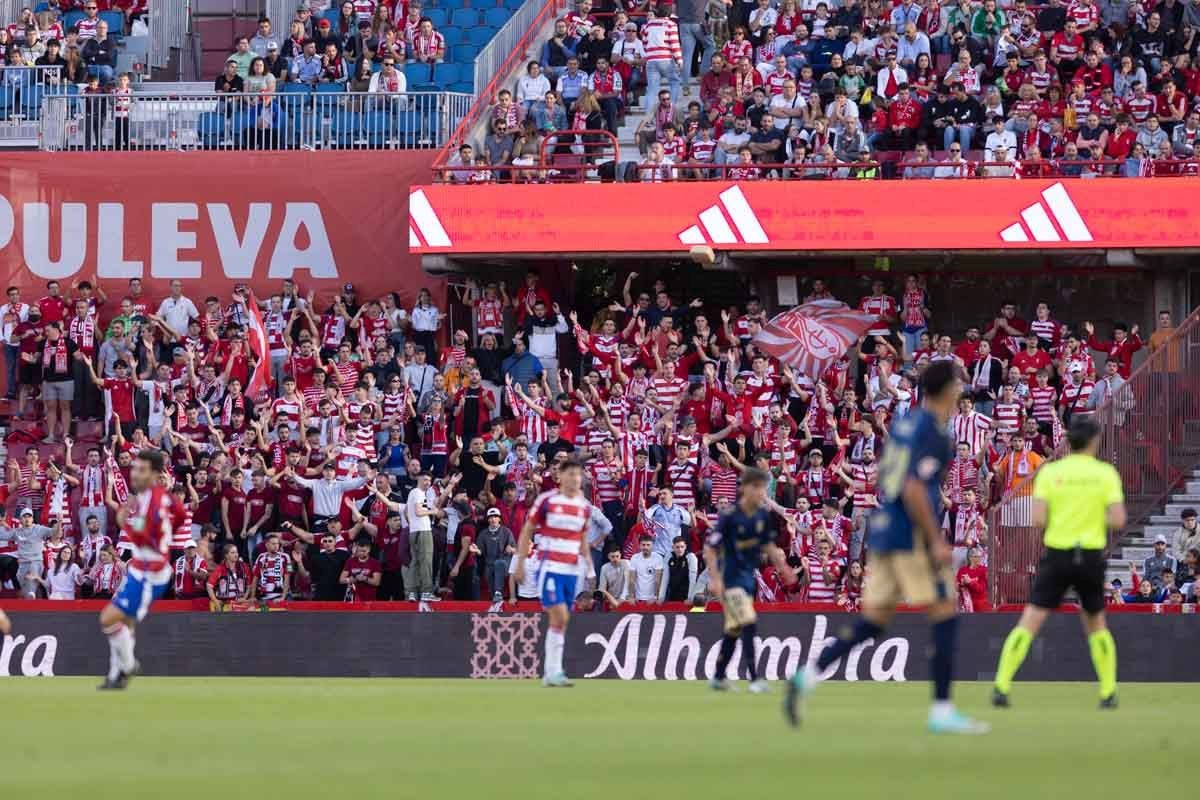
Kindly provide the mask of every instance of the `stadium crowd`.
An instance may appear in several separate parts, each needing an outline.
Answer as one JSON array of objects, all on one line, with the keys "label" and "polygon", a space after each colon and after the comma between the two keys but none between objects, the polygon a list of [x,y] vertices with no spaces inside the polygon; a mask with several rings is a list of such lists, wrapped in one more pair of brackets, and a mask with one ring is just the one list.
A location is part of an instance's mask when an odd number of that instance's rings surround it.
[{"label": "stadium crowd", "polygon": [[1097,177],[1193,174],[1200,119],[1200,70],[1193,67],[1200,44],[1200,6],[1189,0],[1069,0],[1035,4],[1025,0],[865,0],[680,0],[677,4],[621,3],[616,8],[583,0],[559,21],[552,37],[516,84],[496,97],[487,137],[466,154],[479,168],[448,175],[459,182],[535,178],[539,174],[499,168],[528,165],[539,152],[593,154],[604,150],[602,135],[557,135],[564,130],[619,131],[626,110],[643,87],[648,114],[635,131],[642,158],[626,180],[812,178]]},{"label": "stadium crowd", "polygon": [[[1044,302],[1029,310],[1002,301],[993,317],[963,331],[940,330],[921,276],[872,280],[866,296],[841,298],[878,318],[861,342],[822,375],[803,375],[758,351],[753,339],[767,317],[757,296],[723,309],[673,294],[669,285],[629,273],[618,296],[599,309],[566,309],[531,271],[518,286],[472,279],[449,295],[472,324],[446,331],[448,312],[423,288],[409,309],[393,294],[362,298],[349,283],[331,298],[284,281],[276,294],[259,298],[239,284],[230,297],[188,297],[177,280],[164,298],[151,297],[136,277],[118,290],[99,281],[51,282],[36,300],[11,287],[1,311],[12,419],[4,493],[9,519],[0,532],[0,578],[7,589],[65,599],[112,594],[131,549],[113,523],[127,501],[130,457],[141,448],[162,448],[170,458],[170,488],[187,507],[192,523],[175,532],[175,596],[224,604],[285,598],[331,600],[535,599],[536,585],[517,585],[508,570],[517,536],[536,495],[554,486],[558,464],[576,451],[585,458],[594,559],[580,566],[595,597],[606,606],[704,599],[707,581],[698,555],[718,513],[736,498],[739,472],[751,465],[768,470],[779,543],[804,579],[798,589],[786,590],[770,565],[759,573],[759,602],[805,601],[855,608],[871,569],[864,536],[891,421],[919,403],[919,374],[931,362],[955,363],[966,389],[949,428],[958,450],[945,479],[945,535],[952,546],[963,608],[987,609],[989,532],[984,511],[1003,494],[1028,492],[1032,473],[1054,450],[1064,422],[1121,398],[1134,354],[1144,346],[1138,326],[1119,324],[1103,339],[1089,321],[1064,325]],[[1171,571],[1182,598],[1196,599],[1195,513],[1173,544]],[[1173,332],[1170,314],[1161,313],[1146,346],[1160,348]],[[833,298],[824,280],[814,278],[805,301]],[[1144,572],[1155,586],[1166,564],[1154,562]]]}]

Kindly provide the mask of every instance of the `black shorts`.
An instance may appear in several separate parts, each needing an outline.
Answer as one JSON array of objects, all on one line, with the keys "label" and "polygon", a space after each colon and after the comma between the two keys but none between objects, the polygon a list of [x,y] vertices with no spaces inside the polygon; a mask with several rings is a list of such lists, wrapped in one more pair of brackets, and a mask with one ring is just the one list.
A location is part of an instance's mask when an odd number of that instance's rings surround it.
[{"label": "black shorts", "polygon": [[1106,559],[1103,550],[1060,550],[1048,548],[1040,563],[1033,587],[1030,602],[1037,607],[1052,610],[1058,608],[1067,590],[1074,588],[1079,597],[1081,607],[1088,613],[1096,614],[1105,609],[1104,590]]},{"label": "black shorts", "polygon": [[29,363],[21,360],[19,367],[18,374],[18,380],[19,384],[27,386],[35,386],[42,383],[42,367],[40,362]]}]

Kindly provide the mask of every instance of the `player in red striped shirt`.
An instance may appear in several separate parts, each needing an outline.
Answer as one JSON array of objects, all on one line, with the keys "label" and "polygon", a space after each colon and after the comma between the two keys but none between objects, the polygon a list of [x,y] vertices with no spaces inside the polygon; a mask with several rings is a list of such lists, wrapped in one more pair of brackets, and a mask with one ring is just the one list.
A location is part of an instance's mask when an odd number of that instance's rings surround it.
[{"label": "player in red striped shirt", "polygon": [[536,533],[539,565],[538,585],[542,604],[548,619],[548,627],[545,640],[544,687],[562,687],[572,685],[563,670],[563,653],[566,629],[575,598],[581,560],[590,558],[587,533],[592,507],[582,495],[583,470],[580,462],[569,457],[559,468],[559,490],[542,494],[537,498],[519,537],[514,575],[517,584],[524,584],[531,545]]}]

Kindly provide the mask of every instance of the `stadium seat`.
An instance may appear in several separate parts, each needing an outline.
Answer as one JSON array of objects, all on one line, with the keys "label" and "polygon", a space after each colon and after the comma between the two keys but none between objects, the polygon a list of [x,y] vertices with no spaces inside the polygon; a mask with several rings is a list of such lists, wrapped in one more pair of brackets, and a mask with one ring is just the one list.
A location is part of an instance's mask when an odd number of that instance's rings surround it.
[{"label": "stadium seat", "polygon": [[334,142],[340,146],[349,146],[360,136],[361,126],[360,113],[344,108],[336,108],[332,116],[330,131]]},{"label": "stadium seat", "polygon": [[504,0],[504,6],[511,11],[515,11],[521,8],[524,3],[524,0]]},{"label": "stadium seat", "polygon": [[503,26],[511,17],[511,12],[505,8],[490,8],[485,11],[484,17],[484,21],[487,26],[497,30]]},{"label": "stadium seat", "polygon": [[490,28],[482,27],[477,27],[468,31],[468,41],[478,49],[481,49],[489,43],[495,35],[496,31]]},{"label": "stadium seat", "polygon": [[63,15],[60,19],[64,32],[72,29],[80,20],[84,18],[84,13],[81,11],[70,11]]},{"label": "stadium seat", "polygon": [[453,63],[444,63],[437,66],[434,75],[435,82],[439,85],[444,86],[459,80],[462,70],[459,64]]},{"label": "stadium seat", "polygon": [[424,14],[432,23],[435,29],[440,31],[447,25],[449,17],[446,10],[438,8],[424,9]]},{"label": "stadium seat", "polygon": [[315,90],[316,94],[341,94],[346,92],[346,87],[344,84],[334,83],[318,83]]},{"label": "stadium seat", "polygon": [[340,11],[340,4],[335,4],[321,13],[321,18],[329,21],[332,29],[336,32],[340,32],[338,30]]},{"label": "stadium seat", "polygon": [[311,87],[305,84],[291,82],[283,83],[283,92],[293,94],[303,94],[305,95],[313,93]]},{"label": "stadium seat", "polygon": [[467,8],[460,8],[453,11],[451,15],[451,24],[464,28],[471,28],[479,24],[479,14],[475,9]]},{"label": "stadium seat", "polygon": [[478,53],[478,49],[473,43],[454,45],[451,49],[452,61],[463,64],[473,63],[474,59]]},{"label": "stadium seat", "polygon": [[466,93],[469,94],[473,92],[474,88],[474,84],[472,80],[459,80],[445,87],[446,91]]},{"label": "stadium seat", "polygon": [[453,26],[447,26],[438,30],[444,38],[447,47],[453,47],[454,45],[466,42],[466,32],[461,28]]},{"label": "stadium seat", "polygon": [[99,14],[99,19],[105,21],[108,25],[110,38],[124,39],[125,29],[125,21],[123,13],[119,11],[101,11]]},{"label": "stadium seat", "polygon": [[49,10],[49,4],[43,0],[43,1],[38,3],[34,8],[34,14]]}]

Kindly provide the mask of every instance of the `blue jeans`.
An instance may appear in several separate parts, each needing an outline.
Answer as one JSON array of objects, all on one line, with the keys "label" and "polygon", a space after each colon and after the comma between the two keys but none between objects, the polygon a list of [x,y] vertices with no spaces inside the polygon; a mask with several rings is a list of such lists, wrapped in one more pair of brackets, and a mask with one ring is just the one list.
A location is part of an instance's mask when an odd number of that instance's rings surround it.
[{"label": "blue jeans", "polygon": [[15,399],[17,392],[17,369],[19,362],[19,346],[5,344],[5,367],[6,383],[5,387],[6,395],[9,399]]},{"label": "blue jeans", "polygon": [[648,109],[657,104],[661,84],[665,80],[668,84],[672,104],[678,102],[681,90],[680,71],[673,60],[657,60],[651,62],[647,62],[645,66],[646,71],[647,89],[643,106]]},{"label": "blue jeans", "polygon": [[926,329],[922,328],[911,332],[902,328],[900,333],[903,338],[906,356],[911,359],[913,354],[919,346],[920,342],[920,336]]},{"label": "blue jeans", "polygon": [[106,65],[92,65],[88,67],[88,75],[99,76],[101,85],[106,85],[112,83],[114,79],[114,71],[113,67]]},{"label": "blue jeans", "polygon": [[947,54],[951,52],[951,42],[948,34],[943,34],[931,38],[930,45],[933,54]]},{"label": "blue jeans", "polygon": [[702,51],[700,71],[701,76],[710,70],[711,57],[716,48],[711,35],[702,23],[680,23],[678,27],[683,57],[683,78],[685,82],[690,79],[695,50],[698,46]]},{"label": "blue jeans", "polygon": [[963,151],[970,149],[975,129],[974,124],[961,124],[951,127],[944,128],[944,149],[948,150],[957,137],[958,140]]}]

